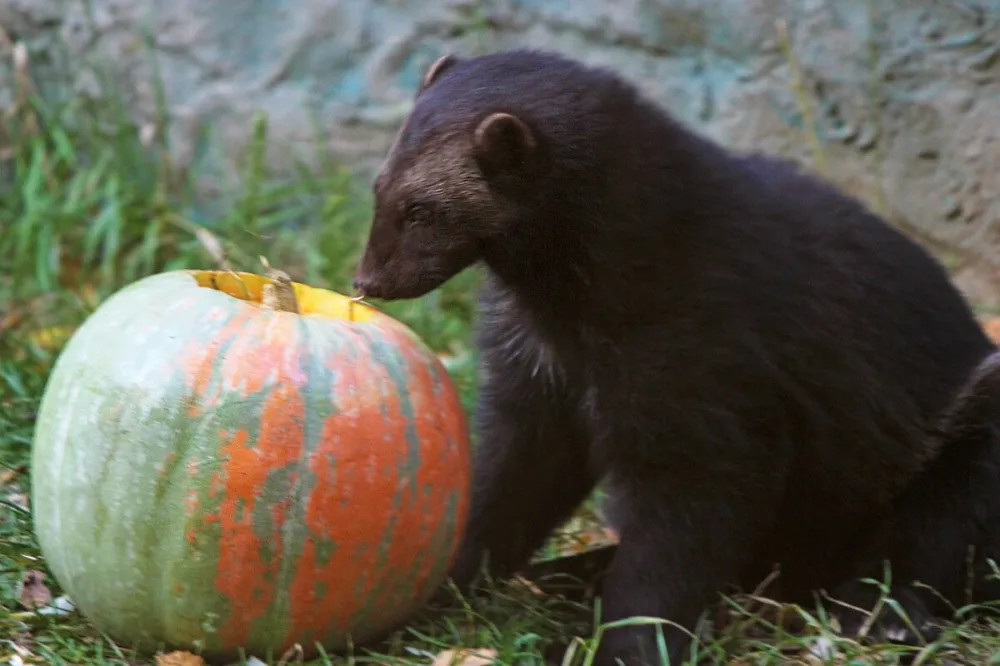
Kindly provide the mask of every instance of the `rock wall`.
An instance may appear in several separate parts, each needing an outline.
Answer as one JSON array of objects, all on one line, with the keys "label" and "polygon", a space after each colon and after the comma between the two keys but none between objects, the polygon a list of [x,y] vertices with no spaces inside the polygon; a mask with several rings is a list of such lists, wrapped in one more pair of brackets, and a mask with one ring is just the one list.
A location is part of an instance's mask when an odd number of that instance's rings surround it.
[{"label": "rock wall", "polygon": [[[51,89],[101,95],[112,80],[138,118],[155,119],[157,81],[165,94],[172,151],[180,164],[232,168],[257,110],[269,114],[274,166],[287,166],[293,157],[313,159],[318,148],[363,171],[377,163],[406,112],[423,69],[442,53],[474,54],[523,44],[558,49],[590,62],[613,65],[685,120],[732,147],[778,153],[802,160],[862,197],[929,244],[960,256],[959,278],[978,300],[998,301],[1000,233],[1000,2],[989,0],[579,0],[428,0],[422,3],[395,0],[0,0],[0,24],[13,39],[28,43]],[[775,23],[786,24],[787,43]]]}]

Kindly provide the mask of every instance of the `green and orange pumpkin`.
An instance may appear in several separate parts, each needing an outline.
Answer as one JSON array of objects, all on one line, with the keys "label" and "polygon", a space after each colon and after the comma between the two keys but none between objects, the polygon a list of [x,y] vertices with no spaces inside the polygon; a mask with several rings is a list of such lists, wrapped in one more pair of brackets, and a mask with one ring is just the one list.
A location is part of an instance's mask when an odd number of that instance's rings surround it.
[{"label": "green and orange pumpkin", "polygon": [[442,364],[406,326],[381,312],[336,293],[294,283],[298,313],[262,307],[261,300],[274,285],[266,276],[218,271],[173,271],[144,278],[112,295],[72,336],[53,369],[38,415],[33,452],[32,504],[37,535],[50,569],[80,610],[112,637],[128,647],[193,649],[218,658],[281,652],[297,643],[312,654],[317,643],[332,651],[380,637],[407,618],[431,594],[447,573],[466,517],[470,478],[468,432],[459,397]]}]

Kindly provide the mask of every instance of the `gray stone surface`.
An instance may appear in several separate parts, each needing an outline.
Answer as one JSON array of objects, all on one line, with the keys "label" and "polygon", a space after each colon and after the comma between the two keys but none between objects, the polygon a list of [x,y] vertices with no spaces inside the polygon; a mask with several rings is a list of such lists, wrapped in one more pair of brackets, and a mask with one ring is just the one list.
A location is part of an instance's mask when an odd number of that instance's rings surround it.
[{"label": "gray stone surface", "polygon": [[[104,92],[100,73],[110,71],[138,119],[154,120],[156,80],[161,79],[169,112],[171,148],[179,164],[219,166],[223,179],[238,157],[256,111],[265,111],[271,119],[273,165],[282,169],[293,157],[313,159],[318,148],[359,169],[376,164],[405,113],[422,70],[442,52],[470,54],[521,45],[555,48],[594,63],[610,64],[636,81],[685,120],[730,146],[782,154],[811,164],[885,212],[904,228],[941,250],[959,250],[958,279],[979,300],[998,301],[1000,231],[1000,0],[579,0],[424,0],[172,0],[0,0],[0,24],[15,38],[29,43],[51,90],[68,80],[75,89],[95,96]],[[776,37],[775,20],[784,19],[803,85],[797,96],[794,75]],[[806,125],[802,99],[812,111],[814,133]],[[815,159],[810,133],[818,137],[823,157]]]}]

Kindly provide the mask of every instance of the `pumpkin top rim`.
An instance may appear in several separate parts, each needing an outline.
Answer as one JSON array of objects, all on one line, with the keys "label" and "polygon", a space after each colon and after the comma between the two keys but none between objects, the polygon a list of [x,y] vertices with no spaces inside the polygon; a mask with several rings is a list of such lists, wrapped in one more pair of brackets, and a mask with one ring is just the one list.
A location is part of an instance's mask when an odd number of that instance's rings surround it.
[{"label": "pumpkin top rim", "polygon": [[[298,312],[287,313],[356,323],[374,323],[380,320],[395,320],[390,316],[374,307],[339,292],[291,281],[298,307]],[[190,269],[183,271],[193,278],[198,286],[219,292],[246,303],[262,308],[265,298],[265,286],[274,284],[274,280],[267,276],[249,272],[203,269]]]}]

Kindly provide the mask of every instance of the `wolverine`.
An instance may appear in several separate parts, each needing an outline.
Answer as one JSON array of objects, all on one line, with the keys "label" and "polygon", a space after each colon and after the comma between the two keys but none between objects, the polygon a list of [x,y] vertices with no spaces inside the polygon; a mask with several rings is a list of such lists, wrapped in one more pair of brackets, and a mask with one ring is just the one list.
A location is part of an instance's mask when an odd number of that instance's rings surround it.
[{"label": "wolverine", "polygon": [[[1000,508],[997,437],[1000,358],[942,266],[928,253],[854,199],[785,161],[759,154],[737,155],[684,126],[616,73],[549,52],[523,49],[467,58],[446,55],[431,66],[374,182],[374,215],[354,286],[367,297],[391,300],[423,296],[475,263],[486,267],[477,324],[483,379],[474,421],[478,434],[470,515],[450,578],[461,586],[470,586],[485,566],[496,576],[512,576],[600,482],[608,489],[612,519],[620,536],[601,588],[604,622],[640,615],[670,620],[663,630],[671,663],[681,663],[698,616],[730,586],[752,587],[779,568],[770,596],[804,604],[820,592],[871,611],[877,595],[859,581],[891,567],[893,589],[920,635],[887,610],[877,621],[885,637],[910,643],[932,635],[944,601],[964,604],[968,547],[976,547],[974,570],[983,575],[996,555]],[[598,645],[597,666],[658,664],[656,629],[648,625],[610,629]],[[996,583],[977,577],[976,598],[1000,598]],[[865,615],[838,609],[846,632],[857,631]]]}]

